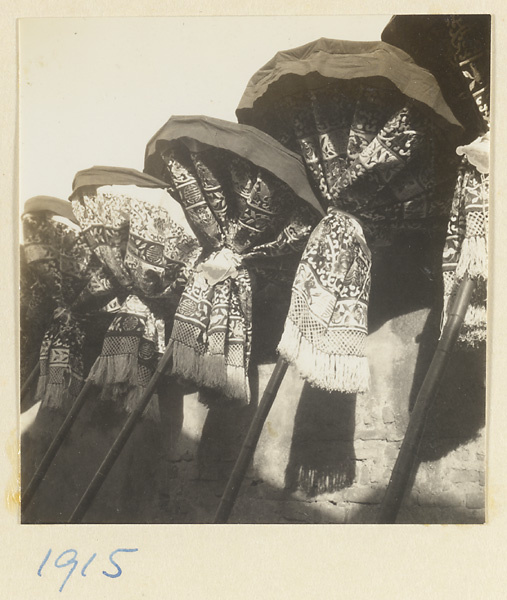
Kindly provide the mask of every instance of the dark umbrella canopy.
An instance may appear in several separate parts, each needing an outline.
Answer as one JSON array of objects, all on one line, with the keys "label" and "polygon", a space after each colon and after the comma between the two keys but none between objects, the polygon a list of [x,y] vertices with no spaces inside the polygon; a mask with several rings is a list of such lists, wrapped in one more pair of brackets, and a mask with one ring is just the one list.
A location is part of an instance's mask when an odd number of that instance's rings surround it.
[{"label": "dark umbrella canopy", "polygon": [[256,128],[205,116],[173,116],[148,142],[145,155],[145,173],[164,180],[166,169],[162,156],[164,149],[170,145],[186,147],[191,153],[213,148],[217,151],[223,150],[246,160],[273,175],[283,182],[300,198],[307,202],[318,211],[322,210],[308,182],[303,164],[299,156],[286,148],[274,139]]},{"label": "dark umbrella canopy", "polygon": [[491,15],[483,14],[460,15],[397,15],[392,18],[382,33],[382,40],[401,49],[411,56],[417,64],[432,73],[438,82],[446,101],[465,128],[467,142],[487,131],[489,119],[491,54]]},{"label": "dark umbrella canopy", "polygon": [[321,38],[302,46],[279,52],[251,77],[237,108],[237,117],[240,122],[253,124],[253,120],[248,115],[264,102],[271,103],[277,98],[299,92],[303,89],[319,88],[325,82],[329,83],[333,80],[381,79],[395,87],[408,98],[412,99],[429,108],[452,125],[461,126],[444,99],[433,75],[429,72],[417,66],[404,51],[384,42],[357,42]]},{"label": "dark umbrella canopy", "polygon": [[420,67],[403,51],[383,42],[350,42],[326,39],[320,39],[307,45],[279,53],[251,77],[237,110],[238,120],[263,130],[302,157],[315,193],[324,206],[333,206],[349,212],[362,220],[369,241],[390,236],[392,228],[428,228],[447,215],[455,174],[454,148],[462,133],[462,127],[447,104],[433,75]]}]

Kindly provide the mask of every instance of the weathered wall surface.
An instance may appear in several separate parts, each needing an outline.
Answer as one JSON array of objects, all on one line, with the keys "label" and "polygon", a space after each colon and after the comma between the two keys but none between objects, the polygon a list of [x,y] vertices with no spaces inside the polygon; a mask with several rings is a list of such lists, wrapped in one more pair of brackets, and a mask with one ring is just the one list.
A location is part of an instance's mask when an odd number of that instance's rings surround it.
[{"label": "weathered wall surface", "polygon": [[[424,321],[426,310],[391,321],[370,337],[370,358],[372,374],[372,388],[369,394],[353,397],[333,396],[303,385],[296,372],[289,369],[266,423],[253,460],[230,519],[238,523],[374,523],[402,441],[408,418],[409,401],[417,350],[414,333]],[[473,365],[473,356],[457,355],[429,417],[424,441],[420,449],[417,474],[404,500],[397,523],[480,523],[484,521],[484,501],[485,479],[483,389],[477,379],[479,368]],[[210,522],[237,453],[247,419],[246,411],[205,409],[194,396],[186,398],[183,434],[169,463],[168,508],[174,522]],[[259,389],[264,389],[273,365],[262,365],[259,370]]]},{"label": "weathered wall surface", "polygon": [[[289,369],[265,425],[252,463],[229,521],[233,523],[374,523],[408,422],[409,414],[435,346],[439,327],[438,284],[427,274],[429,261],[420,248],[407,246],[385,251],[377,260],[373,276],[368,353],[372,378],[370,391],[362,396],[330,394],[306,386],[293,369]],[[161,398],[162,422],[159,426],[145,421],[137,429],[86,516],[86,522],[130,522],[211,523],[256,405],[240,408],[225,404],[202,405],[195,394],[184,396],[169,388]],[[456,351],[427,421],[425,437],[419,451],[417,474],[405,496],[397,523],[480,523],[484,521],[485,460],[484,352]],[[22,516],[25,522],[66,522],[125,418],[92,399],[83,411],[28,511]],[[256,332],[258,357],[269,356],[269,361],[260,363],[253,378],[254,398],[261,395],[273,368],[275,344],[268,341],[279,339],[285,308],[268,292],[256,309],[264,326]],[[48,422],[41,415],[23,437],[23,481],[25,486],[47,440]]]}]

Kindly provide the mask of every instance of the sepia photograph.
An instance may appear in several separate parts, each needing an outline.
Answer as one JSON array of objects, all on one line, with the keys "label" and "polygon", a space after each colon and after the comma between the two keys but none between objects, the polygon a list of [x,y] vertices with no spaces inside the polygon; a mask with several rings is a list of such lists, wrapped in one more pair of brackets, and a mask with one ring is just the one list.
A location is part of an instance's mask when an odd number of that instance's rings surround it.
[{"label": "sepia photograph", "polygon": [[63,524],[486,524],[486,372],[490,144],[491,14],[387,14],[319,17],[231,17],[19,18],[19,422],[22,525]]}]

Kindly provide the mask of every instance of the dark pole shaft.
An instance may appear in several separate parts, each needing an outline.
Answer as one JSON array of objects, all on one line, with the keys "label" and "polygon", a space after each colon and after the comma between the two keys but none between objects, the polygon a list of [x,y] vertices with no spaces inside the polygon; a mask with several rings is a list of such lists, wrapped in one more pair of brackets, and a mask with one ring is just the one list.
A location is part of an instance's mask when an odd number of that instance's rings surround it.
[{"label": "dark pole shaft", "polygon": [[21,387],[20,394],[20,400],[22,400],[25,395],[29,390],[32,386],[36,378],[39,373],[39,362],[38,360],[34,367]]},{"label": "dark pole shaft", "polygon": [[288,364],[283,358],[279,357],[263,394],[261,401],[253,418],[248,431],[237,460],[232,471],[215,516],[214,523],[227,523],[229,517],[236,499],[247,469],[251,461],[261,433],[262,429],[287,370]]},{"label": "dark pole shaft", "polygon": [[451,351],[456,341],[468,307],[475,285],[475,281],[465,276],[459,287],[455,299],[433,358],[414,405],[403,441],[381,506],[377,523],[395,523],[402,500],[415,465],[417,452],[423,435],[427,414],[442,377],[449,361]]},{"label": "dark pole shaft", "polygon": [[54,459],[68,432],[71,428],[75,420],[87,398],[88,392],[92,384],[92,381],[87,380],[73,404],[67,415],[42,459],[38,467],[29,484],[22,494],[22,508],[26,509],[30,503],[35,493]]},{"label": "dark pole shaft", "polygon": [[156,370],[141,397],[137,406],[128,418],[96,473],[71,516],[68,523],[80,523],[89,508],[107,476],[117,459],[129,438],[143,412],[150,400],[159,379],[165,370],[168,362],[172,355],[172,346],[168,346],[164,354],[158,364]]}]

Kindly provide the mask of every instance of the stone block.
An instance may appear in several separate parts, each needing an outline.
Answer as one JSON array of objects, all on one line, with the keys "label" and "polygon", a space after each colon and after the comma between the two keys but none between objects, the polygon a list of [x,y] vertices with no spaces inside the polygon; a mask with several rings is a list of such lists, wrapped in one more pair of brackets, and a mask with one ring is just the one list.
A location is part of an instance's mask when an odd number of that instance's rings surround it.
[{"label": "stone block", "polygon": [[384,454],[386,461],[390,464],[395,462],[398,456],[400,447],[400,443],[394,442],[390,442],[385,445]]},{"label": "stone block", "polygon": [[325,502],[319,502],[312,506],[316,506],[321,514],[321,518],[320,523],[325,524],[337,523],[338,524],[346,523],[347,519],[348,510],[348,506],[341,506],[337,505],[332,502],[327,501]]},{"label": "stone block", "polygon": [[[289,501],[282,502],[281,511],[282,517],[289,523],[321,523],[321,517],[320,512],[316,510],[312,510],[312,508],[319,508],[316,506],[312,506],[308,503]],[[311,503],[315,505],[319,503]]]},{"label": "stone block", "polygon": [[379,512],[379,505],[355,504],[351,504],[347,515],[346,524],[374,524],[377,520]]},{"label": "stone block", "polygon": [[350,488],[345,492],[344,499],[348,502],[366,504],[375,504],[380,503],[385,493],[385,490],[376,486],[356,486],[351,488]]},{"label": "stone block", "polygon": [[480,474],[478,470],[457,469],[453,469],[449,477],[450,480],[454,483],[460,483],[479,482],[480,478]]},{"label": "stone block", "polygon": [[370,411],[366,410],[363,415],[363,421],[364,425],[368,426],[372,425],[374,421],[372,413]]},{"label": "stone block", "polygon": [[366,465],[363,465],[361,469],[360,475],[359,478],[359,483],[362,485],[367,485],[371,483],[370,471]]},{"label": "stone block", "polygon": [[374,441],[369,441],[357,440],[354,445],[354,449],[355,455],[357,460],[366,460],[375,458],[379,456],[379,443]]},{"label": "stone block", "polygon": [[405,431],[401,431],[396,428],[392,429],[390,429],[387,433],[386,437],[387,441],[392,442],[399,442],[403,441]]},{"label": "stone block", "polygon": [[464,505],[464,499],[456,491],[452,491],[436,493],[420,490],[418,500],[420,506],[449,507],[458,507]]},{"label": "stone block", "polygon": [[382,418],[384,423],[389,424],[394,422],[395,418],[394,413],[391,407],[387,406],[383,408],[382,413]]},{"label": "stone block", "polygon": [[356,439],[360,439],[365,441],[370,440],[386,440],[386,430],[382,428],[383,429],[377,428],[373,428],[371,429],[364,429],[356,431]]}]

